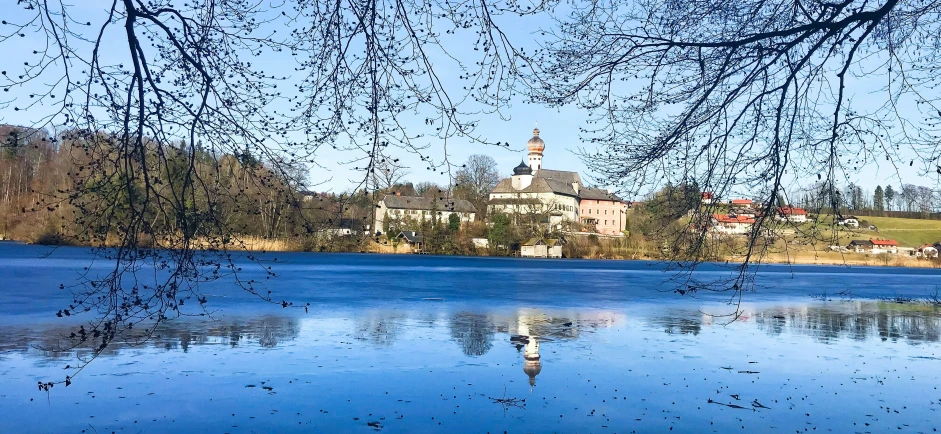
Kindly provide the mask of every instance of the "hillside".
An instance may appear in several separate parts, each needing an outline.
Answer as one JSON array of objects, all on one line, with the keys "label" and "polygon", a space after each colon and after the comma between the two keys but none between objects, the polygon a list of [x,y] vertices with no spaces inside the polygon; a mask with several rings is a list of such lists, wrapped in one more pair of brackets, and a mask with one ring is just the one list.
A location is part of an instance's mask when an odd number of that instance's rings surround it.
[{"label": "hillside", "polygon": [[[866,235],[873,238],[880,238],[893,239],[899,242],[900,246],[907,247],[917,247],[924,244],[931,244],[941,241],[941,221],[935,220],[926,220],[902,218],[880,217],[861,217],[861,226],[858,235]],[[878,230],[874,232],[867,229],[869,225],[875,225]]]},{"label": "hillside", "polygon": [[[882,217],[860,217],[860,227],[856,229],[839,227],[837,233],[833,234],[832,216],[822,216],[818,222],[810,222],[796,226],[785,225],[778,227],[788,240],[801,240],[806,242],[811,237],[815,239],[814,245],[818,248],[827,248],[831,245],[838,245],[845,246],[853,239],[895,239],[901,247],[916,247],[926,244],[933,244],[941,241],[941,221],[904,218]],[[870,225],[875,226],[876,230],[869,230]]]}]

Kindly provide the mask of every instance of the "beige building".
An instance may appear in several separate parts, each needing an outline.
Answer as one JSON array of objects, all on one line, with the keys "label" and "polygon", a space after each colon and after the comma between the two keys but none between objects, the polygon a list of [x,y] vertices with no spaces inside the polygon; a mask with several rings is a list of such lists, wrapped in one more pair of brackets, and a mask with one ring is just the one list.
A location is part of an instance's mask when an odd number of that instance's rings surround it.
[{"label": "beige building", "polygon": [[390,194],[384,197],[377,206],[373,228],[377,234],[382,234],[385,217],[402,222],[409,219],[419,222],[432,220],[437,214],[438,221],[447,224],[451,215],[456,213],[462,223],[474,222],[476,214],[476,209],[469,201],[461,199],[444,199],[436,198],[432,199],[418,196],[403,196]]},{"label": "beige building", "polygon": [[562,258],[562,250],[563,240],[559,239],[545,239],[538,237],[536,237],[521,243],[521,249],[520,253],[521,257],[555,258]]}]

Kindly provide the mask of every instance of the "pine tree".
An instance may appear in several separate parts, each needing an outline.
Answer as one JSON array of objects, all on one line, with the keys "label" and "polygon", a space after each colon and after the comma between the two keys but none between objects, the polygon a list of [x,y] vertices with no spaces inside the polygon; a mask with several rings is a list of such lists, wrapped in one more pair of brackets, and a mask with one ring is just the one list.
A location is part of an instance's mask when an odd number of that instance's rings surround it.
[{"label": "pine tree", "polygon": [[883,188],[878,184],[874,192],[873,199],[873,206],[874,210],[879,211],[884,211],[884,206],[885,200]]},{"label": "pine tree", "polygon": [[888,210],[892,210],[892,205],[896,197],[896,192],[890,184],[884,189],[884,198],[886,206],[884,207]]}]

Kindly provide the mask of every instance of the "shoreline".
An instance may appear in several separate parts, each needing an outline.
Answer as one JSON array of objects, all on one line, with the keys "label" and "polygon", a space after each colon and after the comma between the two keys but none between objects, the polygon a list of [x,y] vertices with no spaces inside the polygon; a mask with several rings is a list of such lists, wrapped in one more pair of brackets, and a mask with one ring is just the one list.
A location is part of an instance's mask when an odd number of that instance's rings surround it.
[{"label": "shoreline", "polygon": [[[765,255],[758,261],[750,261],[751,265],[817,265],[830,266],[903,268],[922,269],[941,268],[941,260],[928,260],[907,256],[894,255],[889,257],[880,257],[864,254],[846,254],[828,251],[798,251],[787,254],[774,253]],[[358,251],[335,252],[329,251],[309,251],[286,247],[287,240],[251,240],[247,239],[240,243],[226,246],[226,250],[236,252],[277,253],[346,253],[380,255],[408,255],[414,253],[400,249],[393,251],[385,246],[368,246],[374,248]],[[675,262],[671,260],[645,256],[633,258],[590,256],[564,259],[579,260]],[[32,243],[20,240],[5,239],[0,240],[0,244],[18,244],[51,247],[49,248],[63,247],[96,248],[96,246],[73,244],[65,244],[59,245]],[[458,257],[519,258],[514,256],[498,256],[482,254],[484,255],[433,255],[431,256]],[[733,257],[723,261],[703,261],[703,263],[730,264],[743,264],[742,259]],[[521,258],[522,259],[547,259],[545,258]]]}]

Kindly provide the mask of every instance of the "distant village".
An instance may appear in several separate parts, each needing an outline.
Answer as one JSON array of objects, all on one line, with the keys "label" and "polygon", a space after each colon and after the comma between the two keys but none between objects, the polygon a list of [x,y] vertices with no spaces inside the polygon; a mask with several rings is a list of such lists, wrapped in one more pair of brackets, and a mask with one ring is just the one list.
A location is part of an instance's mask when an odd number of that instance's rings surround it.
[{"label": "distant village", "polygon": [[[941,249],[941,241],[917,246],[903,247],[896,240],[877,237],[879,228],[872,224],[860,229],[861,218],[851,215],[835,217],[835,224],[839,227],[845,228],[861,234],[867,231],[875,236],[864,239],[854,239],[844,246],[836,245],[830,246],[830,250],[846,253],[905,255],[928,259],[938,258],[938,254]],[[746,235],[752,233],[756,220],[767,207],[748,199],[731,199],[727,204],[730,208],[727,213],[712,213],[710,231],[716,234],[731,235]],[[774,207],[775,213],[773,219],[777,222],[791,223],[797,225],[815,223],[804,208],[785,206]],[[703,204],[712,204],[717,202],[714,193],[702,192],[701,199]]]},{"label": "distant village", "polygon": [[[537,127],[527,143],[528,156],[490,190],[484,214],[469,200],[446,197],[409,196],[396,191],[386,195],[378,202],[369,232],[384,243],[404,244],[411,253],[424,253],[425,235],[416,225],[411,225],[412,230],[402,230],[404,221],[421,222],[440,221],[462,226],[479,221],[481,213],[487,216],[506,215],[516,224],[529,223],[537,235],[528,237],[511,246],[502,246],[514,255],[526,257],[561,258],[565,243],[580,237],[622,238],[629,234],[628,219],[632,209],[643,203],[624,200],[606,189],[586,186],[577,172],[543,168],[543,161],[546,145]],[[692,216],[706,210],[724,210],[710,213],[708,218],[696,218],[704,223],[706,232],[717,238],[750,235],[755,228],[756,221],[766,209],[772,209],[771,222],[793,226],[817,224],[804,208],[788,205],[772,207],[744,198],[721,200],[713,192],[701,192],[699,209],[689,209],[688,214]],[[896,240],[880,238],[877,227],[871,225],[860,228],[862,219],[851,215],[836,217],[836,225],[857,234],[871,236],[852,240],[847,245],[831,246],[830,250],[844,253],[905,255],[929,259],[938,257],[941,241],[915,246],[900,246]],[[476,249],[494,248],[492,237],[476,237],[471,240]],[[495,222],[487,220],[486,225],[492,226]]]}]

